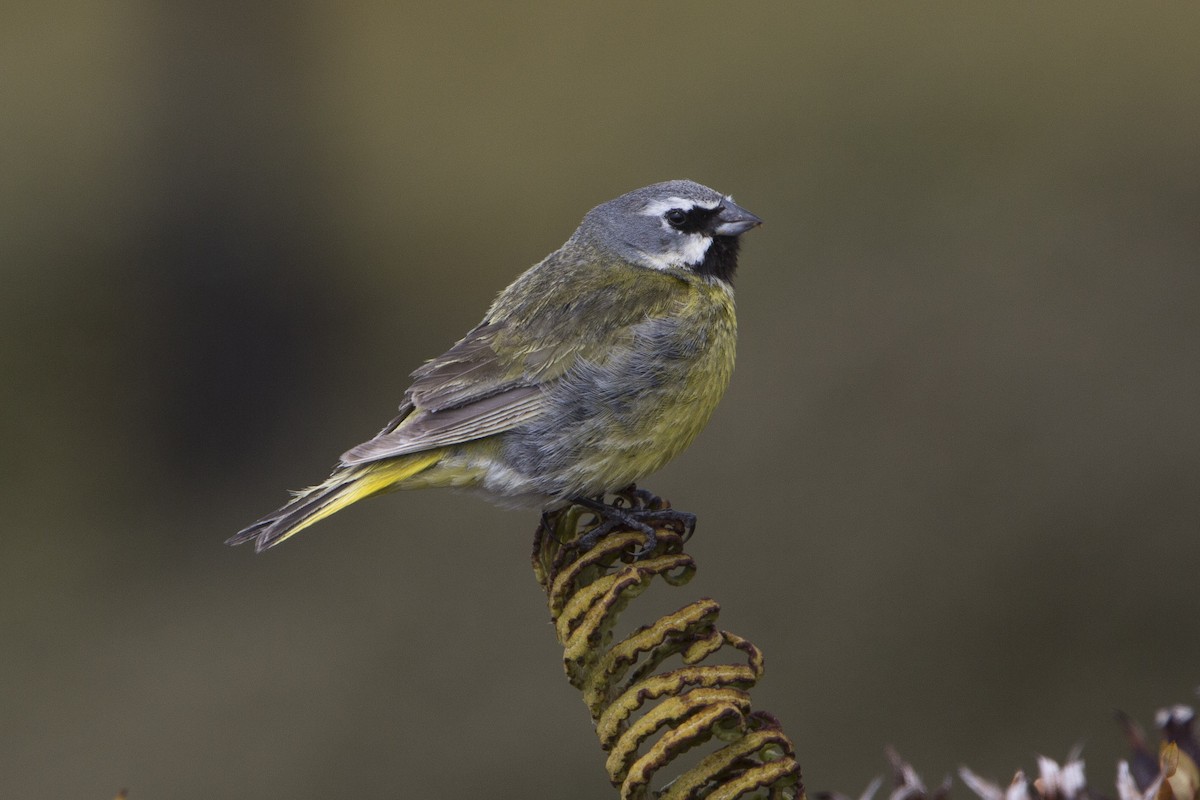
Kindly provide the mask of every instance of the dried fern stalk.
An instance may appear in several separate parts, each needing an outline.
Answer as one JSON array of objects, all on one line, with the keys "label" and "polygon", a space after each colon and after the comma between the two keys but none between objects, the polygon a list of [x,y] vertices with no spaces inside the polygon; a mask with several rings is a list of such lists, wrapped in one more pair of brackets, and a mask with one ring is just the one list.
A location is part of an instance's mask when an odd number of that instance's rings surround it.
[{"label": "dried fern stalk", "polygon": [[[575,544],[600,522],[588,510],[572,505],[544,517],[535,537],[533,560],[535,575],[546,593],[557,636],[564,649],[564,666],[569,681],[580,691],[594,721],[611,780],[624,800],[705,798],[725,800],[759,797],[775,800],[804,800],[804,791],[794,747],[772,714],[751,710],[749,690],[763,674],[763,657],[753,644],[716,626],[720,606],[710,598],[697,599],[612,643],[612,630],[624,608],[657,577],[672,586],[684,586],[696,572],[695,562],[682,550],[686,534],[678,520],[656,525],[657,545],[637,560],[631,555],[647,543],[644,533],[618,527],[586,551]],[[670,507],[658,498],[632,487],[614,496],[614,502],[632,510],[665,510]],[[673,761],[683,753],[707,743],[713,751],[666,783]],[[719,654],[737,654],[735,663],[707,663]],[[678,655],[682,665],[663,669],[665,660]]]}]

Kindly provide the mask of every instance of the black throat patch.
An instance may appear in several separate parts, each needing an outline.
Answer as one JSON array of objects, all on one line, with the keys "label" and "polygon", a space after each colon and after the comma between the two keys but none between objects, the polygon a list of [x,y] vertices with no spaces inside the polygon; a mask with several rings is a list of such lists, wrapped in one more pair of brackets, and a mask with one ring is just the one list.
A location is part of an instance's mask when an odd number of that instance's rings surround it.
[{"label": "black throat patch", "polygon": [[735,236],[714,236],[703,261],[693,269],[700,275],[712,276],[724,281],[732,286],[733,278],[737,268],[738,253],[740,244],[739,237]]}]

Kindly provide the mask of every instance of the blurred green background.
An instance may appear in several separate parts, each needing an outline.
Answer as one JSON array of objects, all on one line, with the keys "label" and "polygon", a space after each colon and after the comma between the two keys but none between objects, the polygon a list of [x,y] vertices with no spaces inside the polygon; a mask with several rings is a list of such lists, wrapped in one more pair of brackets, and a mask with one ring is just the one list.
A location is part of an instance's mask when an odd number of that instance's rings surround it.
[{"label": "blurred green background", "polygon": [[891,742],[933,782],[962,763],[997,779],[1082,741],[1094,781],[1108,787],[1121,746],[1109,713],[1118,706],[1147,721],[1157,705],[1190,700],[1200,677],[1200,592],[1200,7],[1193,3],[1001,3],[504,4],[60,2],[0,11],[0,345],[5,556],[0,561],[0,796],[142,798],[613,797],[584,707],[568,684],[527,555],[536,518],[444,492],[400,494],[350,509],[266,556],[221,546],[226,537],[326,473],[336,456],[390,419],[412,369],[473,326],[496,291],[566,238],[590,206],[650,182],[687,176],[729,193],[768,222],[748,237],[739,277],[740,357],[733,387],[697,445],[646,484],[701,518],[692,548],[701,570],[690,588],[630,608],[633,619],[706,593],[723,601],[722,624],[765,649],[768,675],[754,696],[797,739],[809,789],[862,790]]}]

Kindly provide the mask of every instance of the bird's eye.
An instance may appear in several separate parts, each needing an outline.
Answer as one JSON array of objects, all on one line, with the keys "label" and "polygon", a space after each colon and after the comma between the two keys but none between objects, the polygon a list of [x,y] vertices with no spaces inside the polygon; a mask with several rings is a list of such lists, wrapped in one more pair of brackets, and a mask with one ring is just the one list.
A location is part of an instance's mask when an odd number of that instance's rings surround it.
[{"label": "bird's eye", "polygon": [[668,223],[673,227],[679,228],[687,221],[687,215],[680,209],[672,209],[667,211],[664,216]]}]

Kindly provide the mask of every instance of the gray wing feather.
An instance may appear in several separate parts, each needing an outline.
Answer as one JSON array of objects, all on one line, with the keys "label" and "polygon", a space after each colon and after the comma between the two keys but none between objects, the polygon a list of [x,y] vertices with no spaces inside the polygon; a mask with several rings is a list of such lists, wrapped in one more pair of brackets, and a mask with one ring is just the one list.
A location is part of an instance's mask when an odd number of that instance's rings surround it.
[{"label": "gray wing feather", "polygon": [[525,346],[505,346],[506,356],[500,357],[493,345],[499,335],[511,334],[505,322],[486,319],[445,353],[415,370],[400,415],[374,438],[347,451],[341,458],[343,465],[350,466],[466,442],[507,431],[539,415],[545,409],[546,397],[542,385],[559,377],[569,358],[560,363],[554,360],[555,348],[533,344],[539,337],[518,336]]},{"label": "gray wing feather", "polygon": [[511,365],[499,357],[491,345],[504,325],[485,322],[475,328],[443,355],[431,360],[412,373],[414,380],[406,394],[416,407],[438,412],[468,404],[492,394],[496,394],[511,388],[517,383],[508,372]]},{"label": "gray wing feather", "polygon": [[506,431],[538,415],[544,406],[542,389],[537,386],[518,386],[458,407],[439,411],[416,409],[372,439],[349,450],[341,456],[342,465],[350,466],[470,441]]}]

